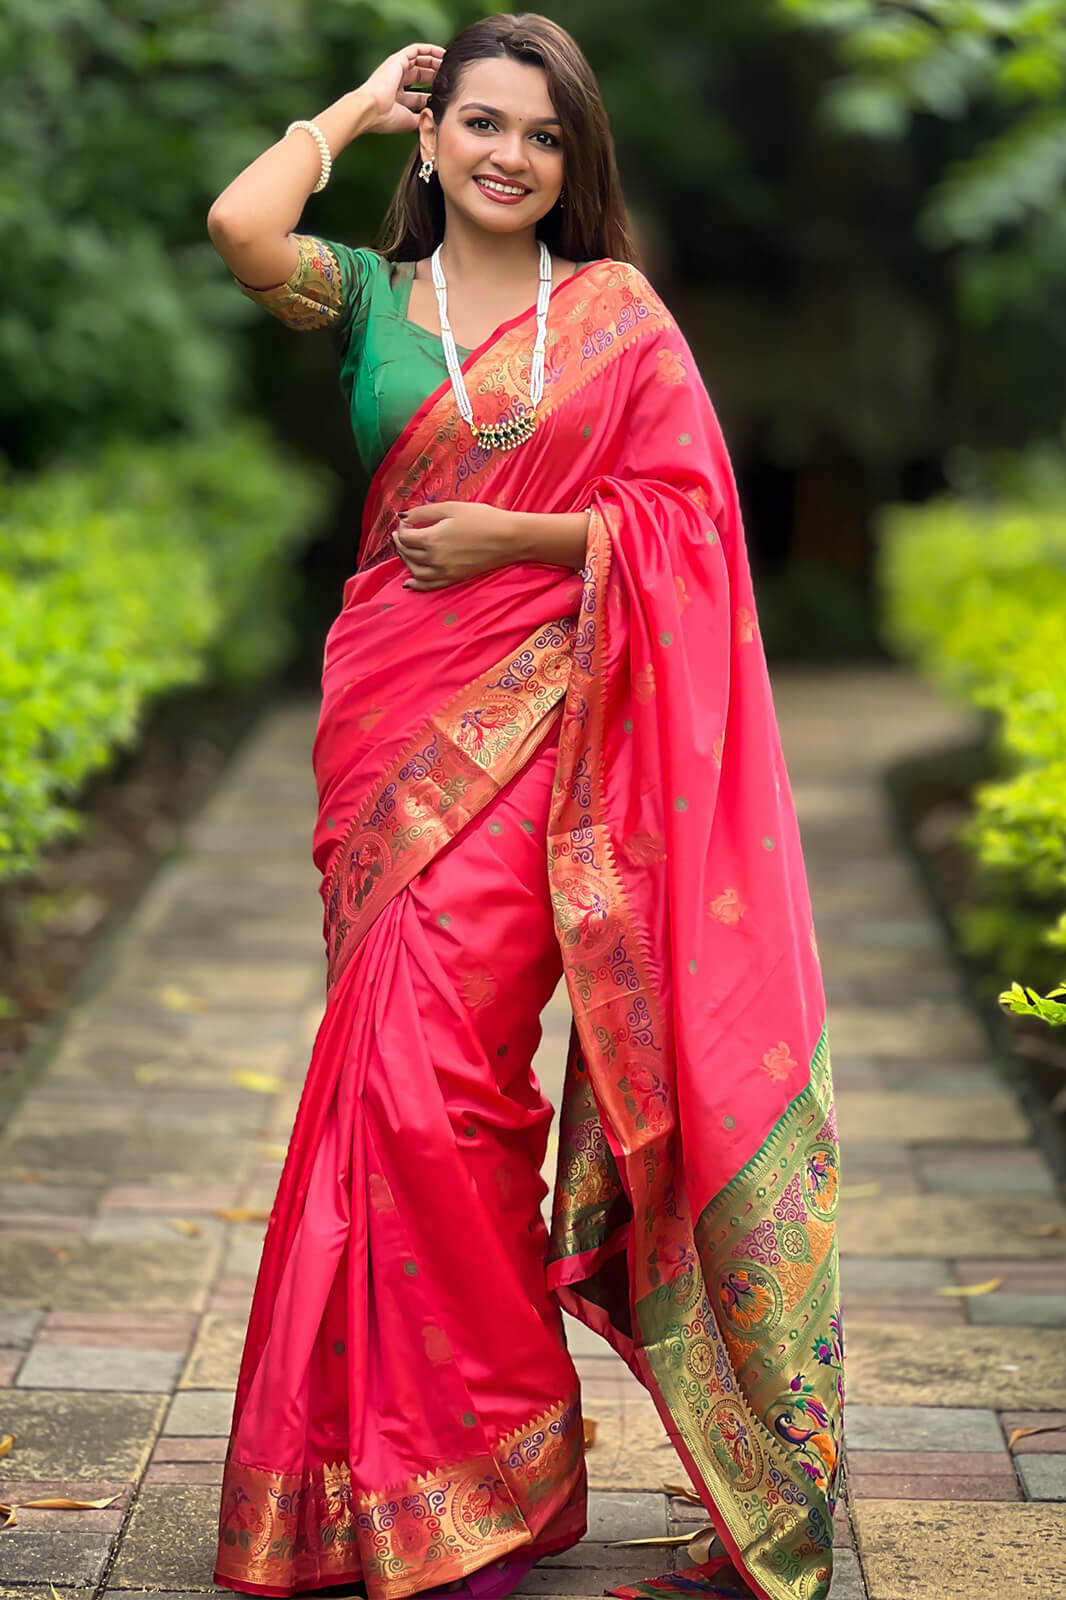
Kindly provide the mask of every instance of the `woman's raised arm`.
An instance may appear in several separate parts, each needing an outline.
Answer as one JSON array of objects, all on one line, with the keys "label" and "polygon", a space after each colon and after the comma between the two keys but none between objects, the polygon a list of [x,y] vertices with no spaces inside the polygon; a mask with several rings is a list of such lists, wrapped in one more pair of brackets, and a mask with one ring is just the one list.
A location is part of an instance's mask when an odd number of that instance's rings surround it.
[{"label": "woman's raised arm", "polygon": [[[305,130],[298,130],[272,144],[229,184],[212,204],[206,220],[210,237],[232,274],[254,288],[267,288],[285,281],[296,266],[299,252],[290,237],[321,174],[321,160],[316,140]],[[431,84],[444,53],[440,46],[418,42],[391,54],[361,86],[347,93],[313,119],[326,140],[333,158],[360,134],[368,132],[415,132],[419,114],[428,99],[428,92],[405,89],[405,80]]]}]

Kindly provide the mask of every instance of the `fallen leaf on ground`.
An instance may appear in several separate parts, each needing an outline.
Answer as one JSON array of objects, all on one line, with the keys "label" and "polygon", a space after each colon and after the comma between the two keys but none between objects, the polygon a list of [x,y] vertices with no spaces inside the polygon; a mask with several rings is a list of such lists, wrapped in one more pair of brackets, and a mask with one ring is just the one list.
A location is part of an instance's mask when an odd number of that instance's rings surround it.
[{"label": "fallen leaf on ground", "polygon": [[856,1185],[841,1185],[841,1197],[850,1199],[872,1197],[881,1193],[883,1185],[879,1182],[870,1182]]},{"label": "fallen leaf on ground", "polygon": [[16,1503],[20,1508],[74,1510],[89,1509],[105,1509],[121,1497],[118,1493],[111,1496],[93,1500],[80,1500],[63,1497],[41,1499]]},{"label": "fallen leaf on ground", "polygon": [[663,1489],[666,1493],[683,1498],[687,1501],[694,1504],[702,1504],[701,1497],[690,1485],[684,1485],[664,1484]]},{"label": "fallen leaf on ground", "polygon": [[157,996],[161,1004],[167,1009],[180,1012],[201,1012],[206,1008],[203,999],[179,986],[167,985],[157,989]]},{"label": "fallen leaf on ground", "polygon": [[167,1220],[173,1228],[183,1234],[190,1236],[199,1236],[201,1232],[200,1224],[187,1219],[176,1217],[172,1217]]},{"label": "fallen leaf on ground", "polygon": [[135,1068],[134,1073],[135,1082],[146,1084],[150,1084],[166,1078],[171,1075],[166,1067],[158,1063],[145,1063]]},{"label": "fallen leaf on ground", "polygon": [[260,1093],[268,1094],[280,1092],[286,1088],[284,1081],[275,1076],[247,1069],[234,1069],[229,1074],[229,1081],[238,1086]]},{"label": "fallen leaf on ground", "polygon": [[1022,1229],[1023,1234],[1032,1237],[1066,1237],[1066,1222],[1055,1222],[1038,1224],[1027,1226]]},{"label": "fallen leaf on ground", "polygon": [[647,1546],[676,1546],[687,1545],[694,1536],[689,1534],[681,1535],[666,1535],[628,1539],[608,1542],[608,1547],[613,1548]]},{"label": "fallen leaf on ground", "polygon": [[116,1494],[109,1497],[95,1500],[77,1500],[63,1497],[55,1498],[45,1498],[8,1504],[0,1502],[0,1529],[11,1528],[17,1525],[16,1509],[78,1510],[87,1509],[104,1509],[120,1497]]},{"label": "fallen leaf on ground", "polygon": [[256,1210],[238,1207],[216,1208],[212,1214],[224,1220],[231,1222],[264,1221],[269,1219],[270,1211]]},{"label": "fallen leaf on ground", "polygon": [[[677,1535],[666,1535],[609,1541],[609,1548],[653,1546],[689,1547],[688,1553],[692,1559],[698,1563],[706,1561],[709,1557],[710,1549],[716,1542],[718,1537],[716,1527],[712,1524],[705,1524],[685,1534]],[[679,1492],[668,1485],[669,1492]]]},{"label": "fallen leaf on ground", "polygon": [[1066,1431],[1066,1425],[1059,1424],[1057,1425],[1048,1425],[1026,1428],[1017,1428],[1012,1431],[1007,1442],[1007,1447],[1009,1451],[1013,1449],[1015,1443],[1022,1439],[1030,1436],[1061,1431]]},{"label": "fallen leaf on ground", "polygon": [[688,1552],[690,1558],[697,1564],[701,1564],[709,1560],[713,1549],[721,1548],[721,1542],[714,1524],[708,1523],[695,1531],[690,1537]]},{"label": "fallen leaf on ground", "polygon": [[8,1454],[12,1448],[15,1442],[15,1436],[9,1434],[0,1435],[0,1459]]},{"label": "fallen leaf on ground", "polygon": [[284,1160],[287,1154],[287,1146],[279,1144],[262,1144],[257,1146],[257,1153],[265,1157],[273,1159]]},{"label": "fallen leaf on ground", "polygon": [[50,1582],[50,1587],[53,1600],[64,1600],[64,1597],[60,1595],[54,1584]]},{"label": "fallen leaf on ground", "polygon": [[1002,1276],[997,1276],[987,1280],[973,1284],[940,1286],[935,1292],[939,1295],[953,1297],[970,1297],[989,1293],[1000,1287],[1004,1281]]},{"label": "fallen leaf on ground", "polygon": [[597,1420],[586,1416],[583,1419],[584,1441],[584,1447],[587,1451],[594,1445],[596,1436],[597,1424]]}]

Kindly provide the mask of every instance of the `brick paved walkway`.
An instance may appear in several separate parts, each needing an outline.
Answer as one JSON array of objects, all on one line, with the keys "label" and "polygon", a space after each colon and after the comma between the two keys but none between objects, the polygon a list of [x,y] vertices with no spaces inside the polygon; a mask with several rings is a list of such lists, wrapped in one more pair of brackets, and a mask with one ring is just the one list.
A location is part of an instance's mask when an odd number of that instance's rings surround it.
[{"label": "brick paved walkway", "polygon": [[[267,1211],[323,1001],[320,907],[308,847],[314,799],[309,760],[315,706],[304,701],[263,721],[186,837],[186,853],[164,867],[99,966],[94,994],[73,1009],[51,1057],[0,1140],[0,1429],[18,1442],[0,1466],[0,1499],[120,1496],[107,1510],[19,1512],[19,1526],[0,1534],[0,1600],[50,1600],[51,1581],[65,1598],[154,1593],[179,1598],[210,1590],[218,1484],[240,1347],[263,1225],[221,1218],[227,1207]],[[931,913],[889,827],[878,775],[886,760],[966,732],[966,721],[902,673],[782,673],[775,688],[805,843],[830,1002],[830,1031],[844,1139],[843,1281],[848,1333],[851,1505],[839,1521],[840,1556],[832,1600],[1062,1600],[1066,1595],[1066,1430],[1027,1437],[1007,1452],[1011,1429],[1066,1423],[1066,1237],[1036,1230],[1066,1217],[1012,1094],[990,1064],[983,1038],[963,1007]],[[660,1534],[694,1512],[661,1488],[683,1476],[649,1401],[618,1360],[579,1328],[573,1343],[597,1440],[588,1457],[592,1490],[591,1536],[582,1546],[537,1568],[527,1593],[596,1596],[614,1574],[664,1570],[671,1551],[610,1549],[609,1540]],[[549,1093],[558,1094],[568,1017],[560,995],[549,1009],[537,1068]],[[995,1277],[1002,1286],[972,1299],[942,1292]]]}]

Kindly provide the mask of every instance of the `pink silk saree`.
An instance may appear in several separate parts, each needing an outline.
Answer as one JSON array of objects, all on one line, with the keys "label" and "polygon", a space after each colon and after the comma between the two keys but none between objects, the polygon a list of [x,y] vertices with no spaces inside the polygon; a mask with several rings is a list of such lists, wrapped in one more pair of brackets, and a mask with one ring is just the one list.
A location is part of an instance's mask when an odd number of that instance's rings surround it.
[{"label": "pink silk saree", "polygon": [[[328,995],[266,1237],[241,1366],[220,1507],[217,1582],[245,1592],[280,1595],[362,1579],[372,1600],[388,1600],[457,1578],[509,1553],[543,1556],[574,1544],[586,1531],[586,1483],[579,1388],[562,1330],[562,1308],[606,1339],[646,1386],[718,1534],[700,1565],[612,1593],[737,1592],[738,1577],[763,1600],[821,1600],[828,1589],[842,1442],[843,1363],[834,1224],[839,1172],[822,985],[800,844],[759,632],[733,475],[714,412],[684,337],[646,278],[630,264],[600,259],[552,291],[544,398],[534,439],[510,453],[474,445],[445,380],[420,406],[377,470],[367,498],[359,563],[327,640],[314,764],[321,803],[312,848],[322,878]],[[524,562],[428,594],[407,590],[391,536],[400,508],[437,499],[473,499],[530,511],[592,510],[585,571]],[[530,1070],[541,1009],[562,972],[573,1010],[550,1231],[539,1216],[551,1109]],[[477,415],[500,415],[528,389],[532,311],[503,324],[463,365]]]}]

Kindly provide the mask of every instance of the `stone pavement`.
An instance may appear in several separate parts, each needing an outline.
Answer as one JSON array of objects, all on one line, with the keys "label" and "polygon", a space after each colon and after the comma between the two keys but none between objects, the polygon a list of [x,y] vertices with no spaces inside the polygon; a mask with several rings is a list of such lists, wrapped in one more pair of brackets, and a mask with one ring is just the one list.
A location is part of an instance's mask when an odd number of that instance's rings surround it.
[{"label": "stone pavement", "polygon": [[[19,1510],[17,1527],[0,1533],[0,1600],[51,1600],[50,1582],[68,1599],[153,1593],[178,1600],[210,1592],[218,1489],[236,1369],[262,1232],[324,997],[319,901],[308,847],[315,802],[309,760],[316,707],[301,701],[266,717],[106,953],[0,1142],[0,1431],[17,1437],[0,1470],[0,1500],[119,1497],[99,1511]],[[850,1503],[841,1509],[834,1600],[1065,1599],[1066,1587],[1066,1212],[1013,1095],[963,1004],[933,916],[889,823],[878,775],[888,759],[965,734],[967,721],[902,672],[781,673],[774,686],[801,821],[830,1004],[830,1032],[844,1143],[843,1278],[848,1358]],[[672,1549],[611,1549],[610,1542],[690,1527],[705,1516],[662,1490],[684,1478],[648,1398],[616,1358],[576,1326],[572,1340],[597,1438],[588,1455],[592,1492],[590,1537],[580,1548],[540,1565],[526,1585],[528,1594],[597,1595],[614,1576],[666,1569]],[[537,1068],[548,1091],[558,1094],[568,1015],[561,995],[549,1007]],[[995,1280],[995,1289],[970,1296],[950,1291]],[[1050,1430],[1007,1443],[1016,1428]]]}]

